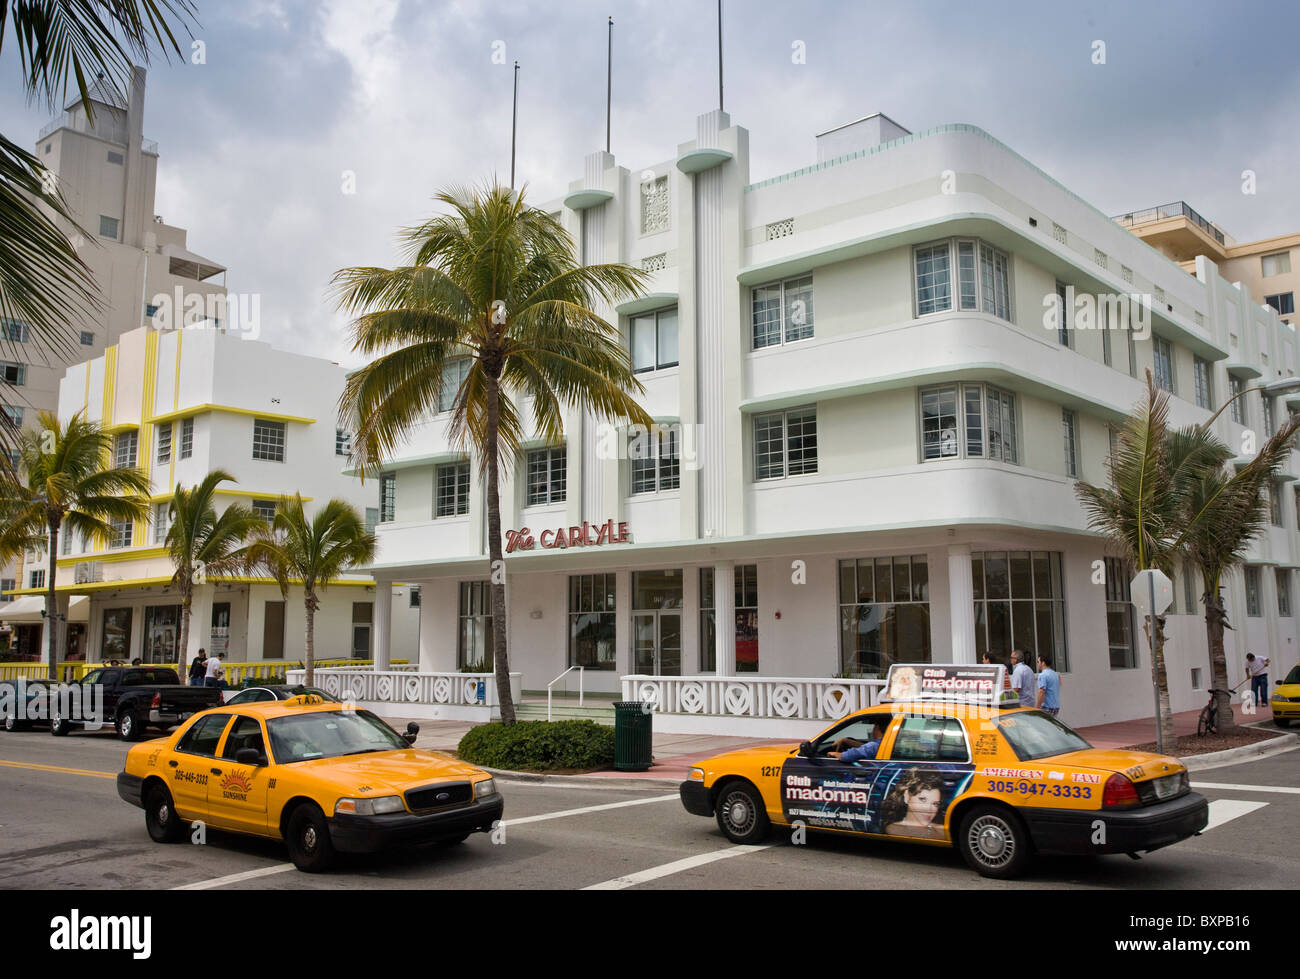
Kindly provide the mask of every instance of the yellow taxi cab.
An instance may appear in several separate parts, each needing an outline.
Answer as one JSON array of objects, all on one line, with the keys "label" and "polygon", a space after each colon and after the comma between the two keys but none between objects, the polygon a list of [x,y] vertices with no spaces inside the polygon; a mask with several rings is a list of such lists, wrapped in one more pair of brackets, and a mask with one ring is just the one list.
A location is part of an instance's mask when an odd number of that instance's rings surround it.
[{"label": "yellow taxi cab", "polygon": [[1285,679],[1278,681],[1270,700],[1270,706],[1274,723],[1279,727],[1288,728],[1292,720],[1300,718],[1300,664],[1289,672]]},{"label": "yellow taxi cab", "polygon": [[1201,832],[1208,822],[1208,802],[1190,789],[1187,770],[1177,759],[1147,752],[1096,749],[1054,716],[1007,700],[1003,666],[893,665],[884,689],[895,696],[846,717],[806,743],[753,747],[699,761],[679,790],[686,811],[716,818],[719,828],[733,842],[750,845],[763,839],[774,824],[958,848],[968,865],[985,877],[1008,878],[1022,874],[1036,854],[1136,854],[1164,847]]},{"label": "yellow taxi cab", "polygon": [[168,737],[135,745],[117,779],[119,797],[145,811],[146,827],[154,842],[177,842],[189,836],[193,820],[218,829],[286,841],[294,865],[306,872],[322,871],[333,863],[336,852],[372,852],[394,844],[460,843],[473,832],[487,832],[502,816],[503,802],[492,776],[480,769],[411,747],[419,728],[411,723],[404,737],[368,711],[306,695],[284,700],[214,708],[195,716]]}]

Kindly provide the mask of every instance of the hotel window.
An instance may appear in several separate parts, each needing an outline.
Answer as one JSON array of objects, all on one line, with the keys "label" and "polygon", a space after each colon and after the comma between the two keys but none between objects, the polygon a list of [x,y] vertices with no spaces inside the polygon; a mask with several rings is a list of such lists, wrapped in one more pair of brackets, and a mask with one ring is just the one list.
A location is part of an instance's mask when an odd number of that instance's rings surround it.
[{"label": "hotel window", "polygon": [[181,421],[181,435],[178,456],[179,459],[187,459],[192,456],[194,427],[194,421],[191,417]]},{"label": "hotel window", "polygon": [[1290,273],[1291,269],[1290,255],[1288,251],[1261,257],[1261,277],[1269,277],[1274,275]]},{"label": "hotel window", "polygon": [[1129,372],[1131,377],[1136,379],[1138,376],[1138,365],[1136,343],[1133,329],[1130,327],[1124,330],[1127,341]]},{"label": "hotel window", "polygon": [[99,236],[116,240],[118,239],[119,220],[111,217],[101,215]]},{"label": "hotel window", "polygon": [[1283,493],[1282,482],[1278,480],[1272,480],[1268,488],[1270,519],[1273,526],[1284,527],[1282,497]]},{"label": "hotel window", "polygon": [[954,263],[957,269],[957,309],[967,311],[982,311],[1007,320],[1011,320],[1009,276],[1009,258],[1007,254],[983,242],[974,240],[951,240],[918,247],[914,254],[915,303],[917,316],[954,310],[952,271]]},{"label": "hotel window", "polygon": [[812,338],[814,334],[813,285],[812,275],[754,288],[752,294],[752,342],[755,349]]},{"label": "hotel window", "polygon": [[416,585],[412,585],[409,590],[408,599],[408,608],[420,608],[422,595],[420,586]]},{"label": "hotel window", "polygon": [[171,502],[161,502],[154,505],[153,516],[154,535],[153,542],[156,546],[165,544],[171,521]]},{"label": "hotel window", "polygon": [[817,473],[817,422],[815,405],[787,411],[756,415],[754,419],[754,479],[762,480]]},{"label": "hotel window", "polygon": [[628,451],[630,464],[631,494],[637,494],[679,489],[680,484],[680,454],[679,433],[672,425],[658,431],[643,432],[632,436]]},{"label": "hotel window", "polygon": [[921,391],[922,461],[956,458],[986,458],[1012,463],[1018,463],[1015,405],[1014,395],[992,387],[976,384],[965,384]]},{"label": "hotel window", "polygon": [[468,462],[436,467],[435,500],[435,518],[468,514],[469,505],[470,467]]},{"label": "hotel window", "polygon": [[1247,424],[1244,400],[1241,396],[1243,392],[1243,384],[1239,377],[1229,375],[1229,392],[1231,400],[1230,414],[1232,421],[1243,425]]},{"label": "hotel window", "polygon": [[614,670],[616,665],[616,574],[571,575],[569,579],[569,625],[568,665],[601,670]]},{"label": "hotel window", "polygon": [[17,585],[16,579],[12,578],[4,578],[0,580],[0,597],[3,597],[7,593],[16,589]]},{"label": "hotel window", "polygon": [[931,644],[928,565],[925,555],[847,559],[838,561],[841,673],[850,676],[883,677],[892,663],[927,663],[931,661]]},{"label": "hotel window", "polygon": [[1295,313],[1295,304],[1293,291],[1265,297],[1265,304],[1275,309],[1280,316],[1287,316]]},{"label": "hotel window", "polygon": [[252,459],[279,462],[284,462],[286,423],[259,419],[254,419]]},{"label": "hotel window", "polygon": [[1174,393],[1173,357],[1171,343],[1159,337],[1153,337],[1153,369],[1155,384],[1160,388],[1170,393]]},{"label": "hotel window", "polygon": [[12,386],[20,386],[25,384],[25,365],[16,363],[0,361],[0,382]]},{"label": "hotel window", "polygon": [[1058,346],[1071,347],[1071,329],[1074,310],[1070,309],[1067,302],[1068,293],[1066,284],[1057,282],[1056,289]]},{"label": "hotel window", "polygon": [[349,455],[351,451],[351,434],[344,429],[336,428],[336,439],[335,450],[336,456],[341,456],[345,457]]},{"label": "hotel window", "polygon": [[717,631],[716,627],[715,586],[715,569],[711,566],[699,568],[699,600],[700,614],[699,653],[700,659],[699,670],[702,674],[716,672]]},{"label": "hotel window", "polygon": [[17,407],[6,405],[0,405],[0,415],[9,426],[16,429],[22,426],[24,415],[24,409],[21,407]]},{"label": "hotel window", "polygon": [[44,569],[30,572],[29,579],[29,588],[43,588],[45,585],[45,575],[46,573]]},{"label": "hotel window", "polygon": [[94,345],[94,333],[89,331],[80,331],[80,341],[81,345],[90,346]]},{"label": "hotel window", "polygon": [[638,373],[678,366],[678,309],[673,308],[652,313],[634,316],[630,320],[630,345],[634,371]]},{"label": "hotel window", "polygon": [[110,531],[108,542],[108,547],[113,549],[131,546],[133,524],[131,520],[109,520]]},{"label": "hotel window", "polygon": [[0,317],[0,340],[12,343],[24,343],[28,341],[29,335],[29,329],[25,322],[5,317]]},{"label": "hotel window", "polygon": [[61,556],[68,556],[72,553],[73,536],[72,532],[65,526],[60,540],[61,552]]},{"label": "hotel window", "polygon": [[1118,434],[1114,425],[1107,425],[1108,445],[1108,461],[1114,457],[1118,442]]},{"label": "hotel window", "polygon": [[391,522],[395,520],[395,487],[396,477],[395,473],[383,473],[380,477],[380,505],[378,518],[380,522]]},{"label": "hotel window", "polygon": [[367,507],[365,510],[365,525],[367,533],[374,533],[379,520],[379,509]]},{"label": "hotel window", "polygon": [[1280,617],[1291,617],[1290,580],[1290,569],[1275,568],[1278,605],[1278,613]]},{"label": "hotel window", "polygon": [[1063,673],[1069,672],[1065,635],[1065,606],[1061,552],[1012,551],[1008,552],[977,552],[972,555],[972,564],[977,662],[987,651],[996,662],[1007,664],[1012,649],[1021,646],[1035,656],[1041,653],[1049,653],[1053,668]]},{"label": "hotel window", "polygon": [[132,431],[119,433],[114,439],[114,468],[118,469],[131,468],[136,465],[138,444],[138,432]]},{"label": "hotel window", "polygon": [[1194,368],[1195,400],[1198,407],[1209,409],[1212,405],[1212,397],[1211,366],[1209,362],[1199,357],[1194,357]]},{"label": "hotel window", "polygon": [[1261,392],[1261,400],[1263,408],[1263,421],[1264,433],[1266,437],[1271,437],[1275,432],[1275,426],[1274,403],[1272,398]]},{"label": "hotel window", "polygon": [[272,500],[253,499],[251,503],[251,507],[255,514],[265,521],[269,523],[274,519],[277,507],[276,501]]},{"label": "hotel window", "polygon": [[1246,597],[1247,617],[1261,617],[1261,587],[1260,568],[1256,566],[1244,566],[1244,577]]},{"label": "hotel window", "polygon": [[1098,326],[1101,332],[1104,365],[1108,367],[1113,367],[1112,343],[1110,325],[1110,308],[1104,303],[1099,303],[1097,312],[1098,320]]},{"label": "hotel window", "polygon": [[1183,564],[1183,575],[1185,610],[1187,615],[1195,615],[1199,613],[1196,584],[1200,580],[1196,565],[1192,562],[1186,560]]},{"label": "hotel window", "polygon": [[156,461],[158,465],[168,465],[171,459],[172,439],[172,424],[169,422],[160,424],[157,429],[157,438]]},{"label": "hotel window", "polygon": [[567,471],[567,450],[563,447],[530,451],[526,456],[527,474],[527,506],[558,503],[566,501]]},{"label": "hotel window", "polygon": [[1077,479],[1076,415],[1073,411],[1062,408],[1062,416],[1066,471],[1067,476]]},{"label": "hotel window", "polygon": [[486,581],[460,582],[458,626],[458,669],[471,672],[491,672],[494,668],[493,622],[491,614],[491,592],[490,583]]},{"label": "hotel window", "polygon": [[444,362],[442,373],[442,385],[438,400],[438,412],[447,412],[454,408],[460,388],[468,376],[472,363],[471,358],[456,358]]}]

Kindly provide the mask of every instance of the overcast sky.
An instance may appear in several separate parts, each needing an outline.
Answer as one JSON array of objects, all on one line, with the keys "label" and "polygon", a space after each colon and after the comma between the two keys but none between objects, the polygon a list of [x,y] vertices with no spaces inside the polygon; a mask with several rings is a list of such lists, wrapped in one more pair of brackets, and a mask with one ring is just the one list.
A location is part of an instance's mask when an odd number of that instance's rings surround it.
[{"label": "overcast sky", "polygon": [[[261,294],[262,337],[281,347],[357,364],[344,339],[344,323],[325,301],[327,280],[340,266],[397,264],[393,232],[432,213],[431,194],[452,184],[510,177],[511,63],[521,63],[518,174],[538,202],[561,194],[604,141],[606,15],[615,17],[613,153],[632,170],[674,156],[677,144],[694,138],[694,116],[716,107],[716,6],[709,0],[567,0],[563,3],[505,0],[196,0],[206,64],[154,62],[149,73],[144,134],[161,144],[156,213],[189,231],[189,248],[228,265],[230,291]],[[751,180],[760,180],[815,162],[814,133],[880,110],[914,132],[955,121],[980,126],[1109,214],[1183,199],[1241,241],[1300,231],[1300,5],[1291,0],[1264,2],[940,2],[936,0],[725,0],[726,109],[751,135]],[[8,42],[0,61],[0,132],[30,147],[49,115],[18,92],[16,59]],[[1257,173],[1256,195],[1242,194],[1242,170]],[[342,193],[344,170],[355,173],[356,194]],[[1095,41],[1105,42],[1105,64],[1094,64]],[[795,41],[802,41],[807,61],[794,64]]]}]

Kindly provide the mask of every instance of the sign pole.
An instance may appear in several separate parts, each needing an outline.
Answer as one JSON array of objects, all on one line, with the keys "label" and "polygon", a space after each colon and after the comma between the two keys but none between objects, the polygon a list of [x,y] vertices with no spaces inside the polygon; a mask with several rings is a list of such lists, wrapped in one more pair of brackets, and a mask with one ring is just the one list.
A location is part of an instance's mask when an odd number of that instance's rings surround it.
[{"label": "sign pole", "polygon": [[1157,753],[1164,754],[1165,750],[1160,714],[1159,688],[1156,658],[1157,654],[1156,641],[1156,623],[1155,582],[1154,575],[1148,575],[1149,593],[1149,622],[1148,629],[1149,643],[1151,648],[1153,693],[1155,701],[1155,718],[1157,726]]}]

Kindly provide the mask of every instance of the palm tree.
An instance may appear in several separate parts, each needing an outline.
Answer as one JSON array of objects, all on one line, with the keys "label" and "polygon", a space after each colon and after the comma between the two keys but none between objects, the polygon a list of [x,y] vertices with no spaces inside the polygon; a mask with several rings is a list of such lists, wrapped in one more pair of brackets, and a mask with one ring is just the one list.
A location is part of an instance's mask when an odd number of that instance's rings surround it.
[{"label": "palm tree", "polygon": [[293,498],[281,498],[269,528],[264,524],[259,527],[247,551],[247,567],[268,571],[278,582],[283,596],[287,599],[290,585],[299,581],[303,586],[306,617],[305,652],[306,685],[314,684],[314,616],[320,605],[319,593],[346,571],[374,560],[376,537],[366,530],[363,518],[344,500],[333,498],[309,520],[304,511],[301,495],[296,493]]},{"label": "palm tree", "polygon": [[[27,97],[43,101],[53,111],[60,108],[70,82],[74,82],[89,117],[93,111],[89,92],[96,78],[124,92],[134,62],[147,62],[154,43],[166,56],[183,54],[172,28],[193,20],[194,8],[187,0],[86,0],[74,3],[50,1],[22,3],[0,0],[0,51],[15,50]],[[102,300],[89,268],[80,258],[58,220],[77,228],[66,201],[45,166],[34,156],[0,134],[0,276],[0,317],[20,321],[31,328],[33,343],[58,359],[76,349],[74,324],[102,309]],[[0,427],[0,448],[8,449],[14,440]],[[9,49],[4,48],[6,25],[13,25]]]},{"label": "palm tree", "polygon": [[149,478],[137,468],[108,468],[112,438],[96,423],[85,420],[79,411],[64,426],[52,412],[41,412],[39,429],[26,429],[19,434],[19,477],[0,480],[0,511],[5,519],[0,531],[0,565],[30,549],[41,548],[47,554],[46,591],[48,668],[51,681],[57,681],[57,660],[61,639],[61,624],[56,614],[56,583],[59,536],[63,528],[103,547],[114,533],[111,524],[147,518]]},{"label": "palm tree", "polygon": [[[1269,503],[1262,491],[1268,487],[1272,493],[1273,481],[1287,461],[1300,425],[1300,419],[1293,417],[1266,441],[1252,461],[1230,477],[1221,466],[1190,483],[1188,502],[1193,519],[1185,536],[1186,555],[1200,571],[1203,587],[1201,600],[1205,607],[1206,632],[1213,688],[1216,692],[1219,731],[1230,731],[1236,724],[1230,707],[1224,639],[1227,618],[1220,587],[1224,574],[1242,563],[1254,539],[1269,525]],[[1232,454],[1226,446],[1221,446],[1222,463],[1226,463]]]},{"label": "palm tree", "polygon": [[182,605],[179,639],[178,674],[183,684],[187,674],[186,662],[194,586],[209,579],[230,575],[244,569],[246,556],[245,541],[254,530],[264,525],[263,519],[250,508],[238,504],[230,505],[218,518],[212,501],[220,483],[235,480],[226,470],[211,471],[199,484],[187,489],[177,484],[169,510],[170,525],[165,542],[175,569],[171,585],[181,593]]},{"label": "palm tree", "polygon": [[[501,466],[511,464],[526,434],[525,410],[531,412],[536,437],[555,444],[564,441],[563,411],[573,407],[601,419],[624,419],[647,426],[654,422],[633,396],[643,393],[617,328],[592,310],[598,300],[613,304],[643,291],[647,274],[623,264],[581,266],[575,260],[573,240],[548,214],[525,205],[523,192],[494,186],[478,191],[462,189],[441,193],[434,199],[451,210],[403,233],[410,264],[394,269],[362,267],[339,270],[332,279],[339,307],[353,316],[353,349],[375,359],[350,377],[340,405],[358,423],[353,455],[363,471],[373,471],[438,405],[444,394],[454,395],[449,431],[454,444],[477,457],[486,485],[495,679],[504,723],[516,719],[509,681],[499,485]],[[444,368],[459,358],[469,359],[468,372],[454,392],[444,390]]]}]

